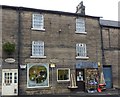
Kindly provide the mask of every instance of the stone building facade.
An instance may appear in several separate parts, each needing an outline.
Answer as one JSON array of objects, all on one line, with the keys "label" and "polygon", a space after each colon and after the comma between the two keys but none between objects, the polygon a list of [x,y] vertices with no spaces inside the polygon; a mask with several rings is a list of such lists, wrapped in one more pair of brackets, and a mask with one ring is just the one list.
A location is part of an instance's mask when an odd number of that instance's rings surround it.
[{"label": "stone building facade", "polygon": [[[73,13],[56,11],[44,10],[29,8],[9,6],[2,6],[2,43],[11,42],[16,45],[16,50],[11,57],[16,61],[11,63],[7,61],[8,57],[4,51],[3,53],[2,60],[2,83],[4,83],[2,86],[2,95],[33,95],[57,93],[69,93],[73,90],[82,91],[86,91],[91,88],[97,89],[99,81],[98,61],[102,64],[104,58],[103,57],[107,51],[103,54],[102,52],[101,31],[100,21],[100,17],[90,16],[86,15],[82,15],[79,13]],[[12,86],[8,89],[14,90],[7,94],[6,90],[8,85]],[[95,86],[89,85],[90,81],[94,81]],[[117,73],[114,73],[114,79],[116,75],[117,77]],[[4,78],[7,78],[8,81],[5,81]],[[107,63],[110,61],[106,59]],[[102,38],[104,40],[104,34]],[[108,58],[107,55],[106,53],[106,58]],[[114,83],[118,82],[116,80]]]},{"label": "stone building facade", "polygon": [[[104,64],[103,68],[107,68],[105,70],[107,69],[109,73],[110,70],[112,75],[111,74],[111,78],[108,74],[109,78],[107,80],[108,84],[110,81],[111,80],[111,85],[107,86],[110,87],[118,88],[119,86],[118,84],[120,79],[119,78],[119,73],[120,69],[119,64],[119,54],[118,56],[120,48],[119,45],[119,36],[118,38],[119,34],[120,26],[117,21],[103,20],[101,20],[100,23],[101,23],[102,35],[102,44],[103,60],[103,66]],[[110,77],[111,79],[109,79]]]}]

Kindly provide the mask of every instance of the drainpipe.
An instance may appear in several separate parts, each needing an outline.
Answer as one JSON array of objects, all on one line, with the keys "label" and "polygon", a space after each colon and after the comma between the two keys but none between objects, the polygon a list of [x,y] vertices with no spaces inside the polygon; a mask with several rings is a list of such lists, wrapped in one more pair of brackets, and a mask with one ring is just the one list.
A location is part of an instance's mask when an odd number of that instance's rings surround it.
[{"label": "drainpipe", "polygon": [[[99,25],[100,25],[100,34],[102,35],[100,36],[101,37],[101,50],[102,50],[102,64],[105,65],[104,44],[103,44],[103,33],[102,33],[102,28],[104,27],[100,24],[100,22],[99,22]],[[99,20],[100,21],[100,20]]]},{"label": "drainpipe", "polygon": [[19,91],[20,93],[20,86],[19,88],[20,83],[19,78],[20,80],[20,69],[21,59],[20,55],[21,57],[21,12],[22,8],[18,7],[17,9],[18,13],[18,32],[17,36],[18,40],[18,95],[20,95]]}]

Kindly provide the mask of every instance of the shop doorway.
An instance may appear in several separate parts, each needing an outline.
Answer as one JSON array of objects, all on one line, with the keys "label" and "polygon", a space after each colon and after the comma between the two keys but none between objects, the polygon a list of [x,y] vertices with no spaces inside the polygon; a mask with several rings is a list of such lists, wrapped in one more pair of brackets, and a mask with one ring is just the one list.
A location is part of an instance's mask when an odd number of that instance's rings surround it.
[{"label": "shop doorway", "polygon": [[112,66],[103,66],[103,71],[105,80],[106,86],[107,89],[112,88]]},{"label": "shop doorway", "polygon": [[85,91],[85,82],[84,73],[84,69],[76,69],[76,83],[78,87],[79,91]]}]

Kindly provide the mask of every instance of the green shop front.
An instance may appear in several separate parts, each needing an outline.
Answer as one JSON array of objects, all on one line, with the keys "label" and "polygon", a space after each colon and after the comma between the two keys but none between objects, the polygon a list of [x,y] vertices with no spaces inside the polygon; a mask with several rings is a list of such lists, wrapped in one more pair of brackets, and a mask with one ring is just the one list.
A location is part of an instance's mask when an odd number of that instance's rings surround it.
[{"label": "green shop front", "polygon": [[97,92],[98,85],[99,79],[98,68],[98,64],[95,62],[82,61],[78,61],[76,64],[76,83],[78,87],[78,90],[81,91],[93,92]]}]

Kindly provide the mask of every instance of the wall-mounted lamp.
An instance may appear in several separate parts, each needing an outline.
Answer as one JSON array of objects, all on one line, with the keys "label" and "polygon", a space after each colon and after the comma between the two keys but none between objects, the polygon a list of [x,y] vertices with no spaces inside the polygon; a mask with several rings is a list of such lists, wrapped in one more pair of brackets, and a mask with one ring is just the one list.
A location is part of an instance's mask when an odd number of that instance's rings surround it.
[{"label": "wall-mounted lamp", "polygon": [[55,67],[55,64],[51,63],[53,64],[50,64],[50,67],[53,68]]},{"label": "wall-mounted lamp", "polygon": [[98,67],[102,66],[101,65],[99,61],[98,63]]},{"label": "wall-mounted lamp", "polygon": [[26,64],[24,65],[20,65],[21,70],[22,69],[26,69]]}]

